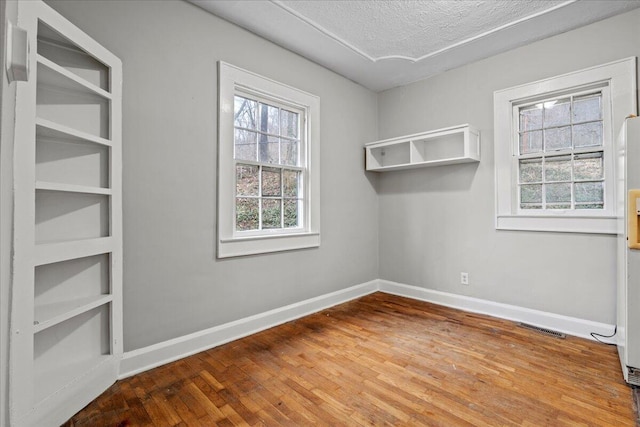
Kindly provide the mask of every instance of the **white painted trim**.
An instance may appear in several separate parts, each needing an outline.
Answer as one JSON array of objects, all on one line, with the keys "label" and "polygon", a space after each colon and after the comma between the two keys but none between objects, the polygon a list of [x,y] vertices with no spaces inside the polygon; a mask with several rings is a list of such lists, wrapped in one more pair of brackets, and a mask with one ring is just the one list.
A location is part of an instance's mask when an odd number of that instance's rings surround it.
[{"label": "white painted trim", "polygon": [[373,293],[378,290],[377,279],[359,285],[309,299],[231,322],[177,338],[125,353],[120,366],[119,380],[150,369],[247,336],[314,313],[333,306]]},{"label": "white painted trim", "polygon": [[428,302],[465,311],[487,315],[517,322],[521,322],[561,332],[570,335],[593,340],[591,332],[603,335],[610,335],[616,326],[607,324],[517,306],[466,296],[448,293],[379,279],[378,284],[379,291],[391,294]]},{"label": "white painted trim", "polygon": [[187,335],[124,353],[118,378],[122,379],[256,333],[378,291],[466,311],[529,324],[592,340],[591,332],[609,336],[615,326],[496,302],[408,285],[380,279],[376,279],[368,282],[292,304]]}]

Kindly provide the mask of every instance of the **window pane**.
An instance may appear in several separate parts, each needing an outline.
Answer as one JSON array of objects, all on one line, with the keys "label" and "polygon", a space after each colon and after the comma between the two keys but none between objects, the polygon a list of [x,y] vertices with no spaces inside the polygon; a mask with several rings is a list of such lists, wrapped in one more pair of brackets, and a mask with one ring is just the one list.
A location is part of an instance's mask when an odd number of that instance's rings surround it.
[{"label": "window pane", "polygon": [[240,164],[236,166],[236,195],[241,196],[259,196],[259,167],[251,165],[242,165]]},{"label": "window pane", "polygon": [[257,136],[256,132],[247,131],[243,130],[237,129],[235,130],[234,151],[234,158],[238,160],[249,160],[256,161]]},{"label": "window pane", "polygon": [[281,228],[281,199],[262,199],[262,229]]},{"label": "window pane", "polygon": [[259,139],[259,161],[264,163],[277,164],[279,163],[279,138],[260,134]]},{"label": "window pane", "polygon": [[569,209],[571,208],[571,204],[569,203],[563,203],[559,204],[547,204],[546,207],[548,209]]},{"label": "window pane", "polygon": [[558,101],[551,106],[552,102],[544,102],[544,127],[546,128],[556,126],[566,125],[570,124],[570,99],[563,99]]},{"label": "window pane", "polygon": [[542,127],[542,109],[536,106],[529,106],[531,107],[520,108],[520,132],[541,129]]},{"label": "window pane", "polygon": [[263,167],[262,172],[262,196],[281,196],[281,170],[276,168],[271,168]]},{"label": "window pane", "polygon": [[529,204],[521,203],[520,206],[521,209],[542,209],[542,205],[540,204]]},{"label": "window pane", "polygon": [[603,202],[603,182],[583,182],[579,183],[575,183],[575,198],[576,202]]},{"label": "window pane", "polygon": [[291,140],[282,138],[280,147],[281,151],[281,164],[293,166],[299,166],[298,157],[298,146],[299,142],[296,140]]},{"label": "window pane", "polygon": [[575,208],[578,209],[604,209],[604,204],[602,203],[589,203],[587,204],[576,204]]},{"label": "window pane", "polygon": [[236,230],[242,231],[251,230],[257,230],[259,222],[259,199],[253,198],[236,198]]},{"label": "window pane", "polygon": [[259,126],[259,130],[262,132],[278,135],[279,133],[279,108],[271,105],[260,103]]},{"label": "window pane", "polygon": [[283,189],[285,197],[292,197],[297,198],[299,193],[298,191],[299,181],[299,177],[300,173],[298,171],[284,170],[283,173],[283,178],[284,182]]},{"label": "window pane", "polygon": [[540,152],[542,151],[542,131],[534,131],[530,132],[525,132],[520,135],[520,154],[524,154]]},{"label": "window pane", "polygon": [[256,129],[256,120],[257,102],[252,100],[237,96],[234,97],[234,126],[251,129]]},{"label": "window pane", "polygon": [[544,146],[546,152],[570,148],[572,147],[571,142],[571,126],[558,128],[550,129],[546,129],[544,132]]},{"label": "window pane", "polygon": [[603,155],[602,151],[597,153],[591,153],[574,155],[574,180],[599,179],[603,178]]},{"label": "window pane", "polygon": [[571,181],[571,156],[560,156],[558,157],[550,157],[545,160],[545,182],[556,181]]},{"label": "window pane", "polygon": [[296,139],[298,138],[298,115],[300,114],[285,110],[281,110],[281,135],[284,136]]},{"label": "window pane", "polygon": [[545,188],[546,192],[546,203],[555,203],[566,202],[571,203],[571,183],[561,183],[559,184],[547,184]]},{"label": "window pane", "polygon": [[590,95],[574,99],[573,110],[573,122],[575,123],[589,121],[602,120],[601,94]]},{"label": "window pane", "polygon": [[520,160],[520,166],[519,170],[520,180],[521,183],[525,183],[542,182],[542,159],[540,158],[534,159]]},{"label": "window pane", "polygon": [[598,146],[602,146],[603,135],[602,126],[602,122],[592,122],[594,123],[589,123],[573,126],[573,132],[574,146],[577,147]]},{"label": "window pane", "polygon": [[520,188],[520,197],[522,203],[542,203],[542,184],[537,184],[535,185],[522,185]]},{"label": "window pane", "polygon": [[298,226],[298,199],[284,199],[284,227],[290,228]]}]

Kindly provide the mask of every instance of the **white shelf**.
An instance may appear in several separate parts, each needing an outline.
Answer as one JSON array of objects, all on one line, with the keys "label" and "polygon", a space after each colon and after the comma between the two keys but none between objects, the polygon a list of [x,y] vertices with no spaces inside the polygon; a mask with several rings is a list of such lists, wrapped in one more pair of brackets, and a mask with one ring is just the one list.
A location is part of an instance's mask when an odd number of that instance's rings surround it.
[{"label": "white shelf", "polygon": [[54,122],[43,118],[37,117],[36,120],[36,128],[38,136],[59,140],[63,140],[67,142],[84,143],[93,143],[111,147],[112,145],[110,140],[103,138],[63,125]]},{"label": "white shelf", "polygon": [[55,243],[39,244],[35,246],[35,256],[34,265],[37,266],[79,258],[112,252],[114,249],[114,239],[111,237],[105,237],[101,238],[89,239]]},{"label": "white shelf", "polygon": [[111,195],[112,193],[111,189],[98,187],[85,186],[69,184],[48,182],[40,181],[36,181],[35,186],[36,190],[53,191],[68,192],[90,194],[107,195]]},{"label": "white shelf", "polygon": [[478,130],[467,124],[373,142],[365,145],[366,159],[366,170],[379,172],[465,163],[480,161],[480,135]]},{"label": "white shelf", "polygon": [[101,305],[109,303],[114,299],[111,295],[98,295],[100,296],[89,297],[55,303],[52,303],[39,306],[35,306],[34,325],[34,333],[37,333],[73,317],[91,310]]},{"label": "white shelf", "polygon": [[112,95],[103,89],[87,81],[50,60],[38,54],[37,56],[38,68],[38,81],[47,86],[68,90],[93,94],[109,100],[112,100]]}]

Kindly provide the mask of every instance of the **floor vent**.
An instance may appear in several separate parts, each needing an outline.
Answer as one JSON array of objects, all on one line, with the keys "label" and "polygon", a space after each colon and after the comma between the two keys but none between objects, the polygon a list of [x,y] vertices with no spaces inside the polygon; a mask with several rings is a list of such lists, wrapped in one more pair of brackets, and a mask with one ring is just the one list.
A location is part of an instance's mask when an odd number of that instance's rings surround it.
[{"label": "floor vent", "polygon": [[560,332],[528,324],[521,322],[517,325],[523,328],[527,329],[543,334],[554,337],[563,339],[566,338],[566,335]]}]

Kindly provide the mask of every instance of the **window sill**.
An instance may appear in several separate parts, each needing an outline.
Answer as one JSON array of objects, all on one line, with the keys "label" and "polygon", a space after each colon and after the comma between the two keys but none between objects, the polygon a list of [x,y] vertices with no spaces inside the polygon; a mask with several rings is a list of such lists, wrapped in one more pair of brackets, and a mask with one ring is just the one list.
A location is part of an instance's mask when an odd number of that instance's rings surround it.
[{"label": "window sill", "polygon": [[276,235],[254,236],[241,237],[237,238],[220,239],[218,245],[218,258],[227,258],[268,253],[316,247],[320,247],[320,234],[316,232],[310,232],[308,233],[296,233]]},{"label": "window sill", "polygon": [[577,233],[600,234],[617,234],[617,218],[612,216],[595,217],[543,216],[501,215],[496,217],[496,229],[503,230],[536,231]]}]

